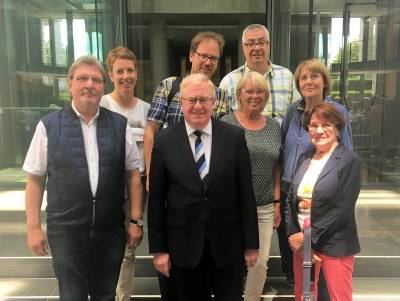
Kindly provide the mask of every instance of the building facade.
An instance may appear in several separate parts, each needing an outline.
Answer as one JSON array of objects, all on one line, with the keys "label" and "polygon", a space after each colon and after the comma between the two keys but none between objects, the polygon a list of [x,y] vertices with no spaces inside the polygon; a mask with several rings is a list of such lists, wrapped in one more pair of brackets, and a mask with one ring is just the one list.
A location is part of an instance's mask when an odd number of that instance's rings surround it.
[{"label": "building facade", "polygon": [[70,100],[67,84],[67,73],[69,64],[81,55],[92,54],[103,62],[108,51],[118,45],[125,45],[134,51],[138,58],[138,79],[136,95],[145,100],[150,101],[158,82],[169,75],[184,75],[189,68],[188,53],[190,40],[197,31],[212,30],[225,35],[226,46],[213,80],[217,85],[223,76],[244,62],[241,46],[241,32],[249,23],[263,23],[269,28],[272,42],[271,58],[274,63],[288,67],[293,72],[300,61],[309,57],[318,57],[324,61],[331,71],[333,82],[332,96],[350,109],[355,151],[362,157],[364,184],[400,184],[400,127],[396,121],[400,116],[400,0],[336,0],[228,0],[224,1],[206,0],[200,2],[187,0],[1,0],[0,7],[0,176],[0,186],[20,181],[19,173],[36,125],[41,116],[58,109]]}]

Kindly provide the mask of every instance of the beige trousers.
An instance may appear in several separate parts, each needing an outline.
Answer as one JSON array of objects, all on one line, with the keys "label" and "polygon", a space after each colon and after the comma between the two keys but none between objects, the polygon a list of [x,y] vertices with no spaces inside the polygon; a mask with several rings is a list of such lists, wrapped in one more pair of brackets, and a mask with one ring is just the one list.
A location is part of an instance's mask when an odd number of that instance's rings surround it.
[{"label": "beige trousers", "polygon": [[259,256],[255,265],[255,266],[248,268],[248,272],[245,285],[245,294],[244,301],[259,301],[263,290],[266,279],[267,273],[267,264],[269,257],[272,234],[273,234],[274,205],[275,204],[269,204],[264,206],[258,206],[257,209],[258,216],[259,236],[259,241],[260,247],[259,252]]}]

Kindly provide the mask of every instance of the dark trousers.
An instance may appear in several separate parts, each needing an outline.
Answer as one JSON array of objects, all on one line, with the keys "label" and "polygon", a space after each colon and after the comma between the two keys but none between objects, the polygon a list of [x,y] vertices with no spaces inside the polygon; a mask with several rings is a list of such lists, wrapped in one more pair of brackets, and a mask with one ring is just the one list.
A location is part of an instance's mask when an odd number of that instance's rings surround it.
[{"label": "dark trousers", "polygon": [[[236,263],[226,267],[218,267],[213,258],[207,240],[204,246],[202,257],[198,265],[192,269],[178,267],[172,263],[171,276],[177,295],[176,301],[207,301],[211,300],[220,301],[242,301],[244,266],[243,259]],[[211,298],[211,294],[214,294],[214,299]]]},{"label": "dark trousers", "polygon": [[175,289],[174,284],[171,278],[164,275],[158,272],[157,271],[161,296],[161,300],[164,301],[176,301],[177,299],[177,294]]},{"label": "dark trousers", "polygon": [[281,258],[281,266],[283,271],[286,275],[293,274],[293,253],[289,245],[288,240],[286,226],[286,209],[287,205],[286,198],[286,194],[281,190],[281,200],[280,207],[281,217],[281,221],[280,225],[277,230],[278,235],[279,247]]},{"label": "dark trousers", "polygon": [[115,291],[126,242],[126,234],[124,228],[111,230],[93,231],[88,226],[82,227],[69,226],[67,227],[49,227],[47,234],[50,247],[53,259],[53,266],[59,287],[60,300],[65,301],[87,301],[89,295],[91,301],[115,301]]}]

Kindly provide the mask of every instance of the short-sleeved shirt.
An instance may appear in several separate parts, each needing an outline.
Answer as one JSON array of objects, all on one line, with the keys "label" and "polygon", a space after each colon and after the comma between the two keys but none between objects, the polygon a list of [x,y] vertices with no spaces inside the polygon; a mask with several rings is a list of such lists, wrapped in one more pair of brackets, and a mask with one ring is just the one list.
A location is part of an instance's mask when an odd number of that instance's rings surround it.
[{"label": "short-sleeved shirt", "polygon": [[[179,102],[179,90],[173,97],[169,105],[168,104],[168,96],[172,88],[173,83],[177,77],[170,77],[163,80],[158,86],[154,94],[147,117],[148,121],[155,121],[164,127],[178,123],[183,120],[183,114]],[[216,101],[213,110],[213,117],[218,119],[230,111],[231,107],[229,99],[225,91],[220,88],[216,88]]]},{"label": "short-sleeved shirt", "polygon": [[[287,68],[270,63],[270,67],[263,75],[267,81],[268,80],[270,87],[270,97],[263,111],[263,115],[275,118],[280,123],[280,125],[288,107],[294,100],[300,99],[300,95],[296,88],[293,75]],[[239,81],[244,74],[250,70],[247,64],[245,64],[227,74],[220,83],[219,87],[225,90],[231,100],[232,108],[235,112],[238,108],[238,105],[236,95],[236,88]]]},{"label": "short-sleeved shirt", "polygon": [[[273,188],[273,170],[278,161],[281,143],[281,132],[279,123],[275,120],[268,117],[265,127],[259,130],[253,130],[245,129],[245,138],[249,151],[251,164],[252,180],[257,206],[261,206],[273,203],[274,201]],[[237,119],[234,113],[225,116],[221,120],[239,127],[243,128]]]},{"label": "short-sleeved shirt", "polygon": [[100,104],[100,106],[104,107],[112,111],[120,114],[127,118],[129,127],[134,136],[133,138],[136,142],[138,150],[142,160],[143,160],[143,148],[144,134],[147,122],[147,113],[151,105],[138,98],[135,107],[131,108],[126,108],[121,106],[114,100],[110,94],[107,94],[102,97]]},{"label": "short-sleeved shirt", "polygon": [[[80,120],[83,135],[85,152],[88,165],[89,177],[92,192],[95,196],[97,188],[99,172],[99,160],[96,131],[99,112],[92,119],[88,124],[83,120],[83,116],[78,112],[72,102],[73,110]],[[48,141],[46,129],[42,121],[40,121],[37,126],[33,137],[22,169],[29,173],[40,176],[47,176],[47,160],[48,148],[47,150]],[[135,142],[132,133],[131,134],[128,126],[126,131],[125,154],[125,170],[133,170],[137,168],[141,171],[143,171],[144,167]]]}]

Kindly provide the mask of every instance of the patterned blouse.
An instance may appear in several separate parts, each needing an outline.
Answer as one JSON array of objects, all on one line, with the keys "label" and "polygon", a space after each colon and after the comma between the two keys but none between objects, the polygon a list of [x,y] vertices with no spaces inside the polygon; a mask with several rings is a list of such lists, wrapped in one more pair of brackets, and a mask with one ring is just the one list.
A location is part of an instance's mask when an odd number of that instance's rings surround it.
[{"label": "patterned blouse", "polygon": [[[281,144],[281,132],[279,123],[274,119],[267,117],[267,121],[265,127],[259,130],[253,130],[245,129],[245,136],[250,155],[253,185],[257,206],[262,206],[268,204],[273,203],[274,199],[273,190],[273,167],[277,164],[279,156],[279,152]],[[243,128],[237,119],[234,113],[222,116],[221,120],[239,127]]]}]

